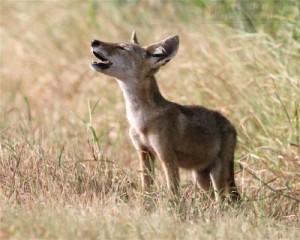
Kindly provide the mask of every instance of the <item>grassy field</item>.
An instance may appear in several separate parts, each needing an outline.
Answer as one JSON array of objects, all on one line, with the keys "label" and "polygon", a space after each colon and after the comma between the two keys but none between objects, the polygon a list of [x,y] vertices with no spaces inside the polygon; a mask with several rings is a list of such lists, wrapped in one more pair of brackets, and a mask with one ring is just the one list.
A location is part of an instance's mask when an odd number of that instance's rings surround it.
[{"label": "grassy field", "polygon": [[[268,21],[255,23],[255,31],[240,27],[244,22],[238,19],[224,25],[221,18],[211,18],[208,9],[202,9],[195,3],[148,1],[123,2],[119,1],[0,1],[1,45],[0,178],[0,239],[300,239],[300,61],[299,22],[299,9],[293,7],[289,14],[273,15]],[[181,202],[177,207],[170,207],[166,197],[166,189],[159,161],[157,165],[155,191],[149,198],[150,210],[145,210],[142,203],[144,198],[140,185],[137,155],[128,137],[128,125],[125,115],[125,107],[121,92],[114,79],[94,72],[89,68],[89,64],[94,58],[90,52],[90,41],[94,38],[106,41],[128,41],[133,28],[137,31],[139,40],[144,46],[174,34],[180,35],[180,45],[178,55],[156,75],[163,94],[167,99],[185,104],[193,103],[219,110],[233,122],[238,132],[238,145],[236,151],[236,180],[244,201],[240,207],[232,207],[211,202],[195,187],[188,172],[182,171]]]}]

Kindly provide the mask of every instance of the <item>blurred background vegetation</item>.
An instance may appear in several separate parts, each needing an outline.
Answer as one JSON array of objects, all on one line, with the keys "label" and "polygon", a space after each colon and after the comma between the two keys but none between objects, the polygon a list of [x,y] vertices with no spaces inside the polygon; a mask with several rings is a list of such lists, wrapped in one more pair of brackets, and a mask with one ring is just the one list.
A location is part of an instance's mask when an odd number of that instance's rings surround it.
[{"label": "blurred background vegetation", "polygon": [[[295,0],[256,0],[252,1],[244,0],[174,0],[170,1],[156,0],[147,2],[145,12],[140,13],[144,18],[148,18],[146,12],[150,9],[160,14],[164,14],[164,9],[171,4],[177,13],[179,19],[187,24],[200,16],[202,17],[204,23],[225,24],[231,27],[247,32],[265,32],[274,37],[287,36],[287,35],[299,41],[300,36],[299,27],[300,21],[299,17],[300,5],[299,1]],[[144,8],[147,1],[141,0],[110,0],[115,7],[138,6]],[[90,7],[89,12],[90,21],[92,25],[97,25],[96,16],[102,3],[101,1],[93,0],[89,0]],[[123,13],[124,20],[130,18],[127,13]]]}]

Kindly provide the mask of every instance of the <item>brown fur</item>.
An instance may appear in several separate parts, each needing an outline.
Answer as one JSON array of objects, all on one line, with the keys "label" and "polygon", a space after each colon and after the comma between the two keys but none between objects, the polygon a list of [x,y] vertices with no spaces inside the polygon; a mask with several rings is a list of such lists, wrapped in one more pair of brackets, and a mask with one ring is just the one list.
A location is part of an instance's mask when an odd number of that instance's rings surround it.
[{"label": "brown fur", "polygon": [[[130,124],[130,135],[135,148],[138,152],[142,170],[142,185],[144,190],[148,191],[153,181],[153,161],[156,156],[162,163],[166,178],[168,188],[172,194],[178,193],[179,185],[179,167],[193,171],[196,182],[203,190],[208,191],[213,187],[218,196],[224,197],[226,193],[230,193],[230,198],[235,201],[240,199],[234,179],[234,150],[236,143],[236,130],[228,120],[219,113],[200,106],[185,106],[166,100],[160,93],[154,74],[165,64],[176,55],[179,43],[179,36],[172,36],[160,42],[144,47],[139,46],[135,33],[132,36],[132,42],[119,44],[101,42],[96,40],[92,41],[92,50],[96,57],[102,61],[92,63],[92,68],[99,72],[116,77],[124,95],[126,106],[127,117]],[[212,198],[215,195],[210,190]]]}]

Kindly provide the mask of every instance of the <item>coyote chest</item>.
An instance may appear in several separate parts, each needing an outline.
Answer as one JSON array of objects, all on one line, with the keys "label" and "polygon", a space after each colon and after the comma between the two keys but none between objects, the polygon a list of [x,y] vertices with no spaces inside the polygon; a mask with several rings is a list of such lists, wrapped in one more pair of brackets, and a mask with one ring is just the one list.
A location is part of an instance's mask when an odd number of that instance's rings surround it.
[{"label": "coyote chest", "polygon": [[137,111],[127,110],[127,118],[130,125],[132,127],[137,131],[139,132],[143,132],[143,129],[145,129],[147,124],[149,121],[150,120],[148,115],[145,114],[144,111]]},{"label": "coyote chest", "polygon": [[147,132],[149,125],[161,114],[159,110],[155,111],[152,111],[146,110],[142,108],[138,109],[133,109],[135,108],[129,105],[131,104],[127,104],[126,109],[127,118],[130,125],[132,127],[139,133],[143,135]]}]

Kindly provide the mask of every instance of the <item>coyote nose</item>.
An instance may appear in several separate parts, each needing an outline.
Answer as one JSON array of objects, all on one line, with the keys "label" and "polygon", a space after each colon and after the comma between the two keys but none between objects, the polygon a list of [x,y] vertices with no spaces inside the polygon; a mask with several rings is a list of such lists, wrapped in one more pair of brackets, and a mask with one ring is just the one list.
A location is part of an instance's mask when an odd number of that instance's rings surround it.
[{"label": "coyote nose", "polygon": [[101,42],[97,40],[93,39],[95,40],[92,40],[91,45],[93,47],[98,47],[99,46]]}]

